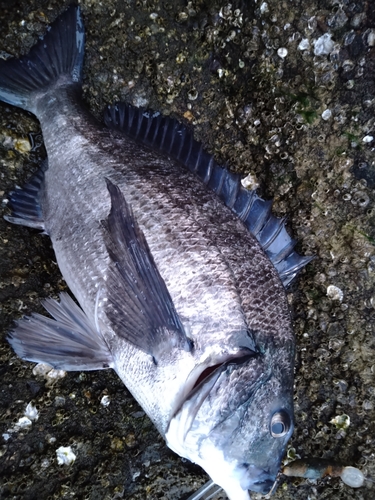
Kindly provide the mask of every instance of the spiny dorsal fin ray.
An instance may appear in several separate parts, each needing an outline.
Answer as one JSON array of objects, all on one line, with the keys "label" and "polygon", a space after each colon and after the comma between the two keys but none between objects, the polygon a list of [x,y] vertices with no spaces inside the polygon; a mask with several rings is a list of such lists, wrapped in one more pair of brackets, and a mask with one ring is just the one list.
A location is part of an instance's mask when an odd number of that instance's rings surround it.
[{"label": "spiny dorsal fin ray", "polygon": [[60,303],[52,299],[46,299],[42,304],[54,319],[35,313],[18,321],[15,329],[8,335],[8,341],[20,358],[30,361],[47,363],[56,368],[68,371],[105,369],[113,366],[113,361],[107,345],[101,335],[82,310],[66,293],[60,293]]},{"label": "spiny dorsal fin ray", "polygon": [[122,103],[107,107],[104,116],[105,124],[110,128],[122,131],[135,140],[151,148],[158,150],[183,164],[187,168],[198,176],[244,223],[249,230],[258,240],[278,271],[284,286],[288,286],[298,273],[314,257],[304,257],[299,255],[293,250],[295,243],[288,234],[285,228],[284,219],[276,218],[271,212],[272,202],[263,200],[254,191],[250,191],[242,187],[239,175],[231,172],[216,163],[213,156],[204,151],[202,145],[194,139],[193,134],[183,125],[173,118],[165,117],[159,113]]},{"label": "spiny dorsal fin ray", "polygon": [[189,351],[193,348],[191,342],[186,336],[183,327],[166,286],[156,266],[143,233],[134,217],[132,211],[118,187],[107,179],[107,185],[111,199],[111,210],[107,220],[102,222],[105,228],[105,243],[111,260],[105,286],[106,290],[105,312],[111,323],[113,330],[120,336],[152,356],[156,364],[161,353],[177,346]]}]

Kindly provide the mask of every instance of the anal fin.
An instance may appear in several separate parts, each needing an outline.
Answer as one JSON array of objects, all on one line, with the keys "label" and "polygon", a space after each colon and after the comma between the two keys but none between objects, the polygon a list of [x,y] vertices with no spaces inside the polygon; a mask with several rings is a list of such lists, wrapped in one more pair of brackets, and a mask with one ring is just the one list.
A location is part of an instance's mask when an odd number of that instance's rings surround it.
[{"label": "anal fin", "polygon": [[44,222],[41,205],[41,198],[44,182],[44,173],[48,167],[47,159],[40,168],[31,178],[27,184],[25,184],[23,188],[16,187],[16,189],[9,194],[9,206],[12,211],[11,215],[5,215],[4,218],[9,222],[45,231]]},{"label": "anal fin", "polygon": [[35,313],[18,321],[15,329],[9,334],[7,339],[17,354],[23,359],[30,361],[47,363],[56,368],[68,371],[93,370],[112,367],[113,363],[111,354],[103,338],[79,306],[65,293],[60,293],[60,303],[52,299],[46,299],[43,304],[46,309],[54,319]]}]

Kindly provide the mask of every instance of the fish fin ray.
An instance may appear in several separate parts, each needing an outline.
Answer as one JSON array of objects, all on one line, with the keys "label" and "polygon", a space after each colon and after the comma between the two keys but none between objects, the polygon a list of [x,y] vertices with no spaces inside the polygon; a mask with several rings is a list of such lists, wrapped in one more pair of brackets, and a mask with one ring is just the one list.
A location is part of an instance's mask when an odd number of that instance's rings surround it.
[{"label": "fish fin ray", "polygon": [[293,251],[285,259],[281,261],[277,264],[275,266],[280,276],[282,281],[287,285],[292,282],[295,277],[300,271],[304,267],[310,262],[315,259],[315,256],[300,256],[297,252]]},{"label": "fish fin ray", "polygon": [[102,222],[105,229],[105,242],[111,260],[105,285],[106,300],[105,311],[115,333],[153,357],[156,363],[161,352],[177,346],[189,351],[192,349],[192,344],[186,336],[181,322],[164,281],[157,268],[144,235],[123,195],[117,186],[107,179],[107,185],[111,198],[111,209],[107,220]]},{"label": "fish fin ray", "polygon": [[192,172],[196,174],[204,184],[216,194],[243,222],[249,231],[255,236],[270,259],[275,266],[284,285],[288,286],[307,263],[314,258],[301,256],[293,250],[295,243],[289,235],[285,227],[285,219],[274,216],[271,211],[273,201],[267,201],[258,196],[254,190],[247,190],[241,184],[240,176],[217,164],[212,155],[204,151],[201,143],[195,140],[191,131],[175,119],[141,108],[137,108],[125,103],[117,103],[106,108],[104,115],[105,124],[110,128],[122,131],[136,141],[151,148],[156,149],[181,163]]},{"label": "fish fin ray", "polygon": [[9,334],[7,339],[19,357],[25,360],[50,364],[56,368],[71,371],[105,369],[113,366],[112,356],[104,339],[79,306],[65,293],[60,293],[60,302],[49,298],[44,301],[43,305],[53,319],[34,312],[18,321],[14,330]]},{"label": "fish fin ray", "polygon": [[15,224],[22,225],[40,230],[45,231],[45,227],[41,205],[41,200],[44,183],[44,174],[48,167],[47,160],[41,165],[41,167],[22,188],[15,187],[17,188],[9,194],[9,206],[12,212],[11,215],[5,215],[4,218],[9,222]]},{"label": "fish fin ray", "polygon": [[84,30],[79,7],[72,5],[55,20],[47,29],[45,34],[31,49],[28,54],[17,59],[13,58],[0,62],[0,100],[33,112],[35,104],[35,95],[43,89],[47,87],[64,75],[69,78],[68,82],[72,84],[80,84],[82,77],[82,72],[84,49]]}]

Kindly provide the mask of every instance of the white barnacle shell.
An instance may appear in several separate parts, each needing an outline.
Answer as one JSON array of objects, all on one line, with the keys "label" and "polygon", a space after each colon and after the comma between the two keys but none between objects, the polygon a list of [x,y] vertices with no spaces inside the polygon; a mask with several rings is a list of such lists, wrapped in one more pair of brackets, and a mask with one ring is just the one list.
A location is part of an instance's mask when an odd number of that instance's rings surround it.
[{"label": "white barnacle shell", "polygon": [[322,55],[326,55],[330,54],[333,50],[334,46],[334,42],[331,39],[331,34],[327,33],[323,35],[314,42],[314,54],[318,56]]},{"label": "white barnacle shell", "polygon": [[39,416],[39,413],[36,407],[30,402],[26,407],[25,412],[25,417],[27,417],[30,421],[34,421],[38,420]]},{"label": "white barnacle shell", "polygon": [[343,291],[338,287],[334,285],[329,285],[327,288],[327,297],[333,300],[337,301],[342,302],[344,295]]},{"label": "white barnacle shell", "polygon": [[58,465],[69,465],[75,461],[76,457],[76,456],[73,452],[70,446],[69,447],[65,447],[61,446],[56,451]]}]

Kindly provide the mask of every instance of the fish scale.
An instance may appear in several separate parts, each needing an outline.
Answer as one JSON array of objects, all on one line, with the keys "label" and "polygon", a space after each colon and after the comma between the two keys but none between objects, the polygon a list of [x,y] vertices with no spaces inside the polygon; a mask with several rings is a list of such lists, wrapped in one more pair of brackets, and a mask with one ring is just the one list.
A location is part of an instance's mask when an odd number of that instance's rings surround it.
[{"label": "fish scale", "polygon": [[[257,267],[244,273],[242,268],[235,270],[244,280],[247,274],[256,278],[254,271],[263,267],[259,261],[263,259],[278,281],[276,271],[262,252],[262,258],[258,259],[259,245],[238,219],[231,213],[189,172],[182,170],[179,164],[156,161],[148,150],[143,151],[144,163],[133,170],[113,154],[109,168],[100,167],[102,179],[98,180],[98,157],[102,149],[110,149],[106,141],[113,143],[113,139],[104,134],[99,146],[90,142],[90,118],[86,124],[81,116],[79,122],[80,140],[73,125],[76,105],[72,106],[68,97],[64,102],[60,92],[59,97],[65,111],[62,128],[52,135],[46,124],[54,110],[43,104],[40,117],[42,129],[46,128],[45,139],[50,166],[46,173],[46,179],[61,186],[56,199],[53,194],[46,210],[46,229],[51,238],[60,268],[69,286],[88,316],[95,316],[95,301],[101,276],[105,276],[108,258],[103,241],[94,237],[100,229],[100,221],[108,215],[110,202],[101,199],[105,188],[104,177],[112,178],[122,190],[136,215],[161,274],[166,282],[177,310],[186,323],[191,336],[204,335],[204,341],[199,339],[196,344],[202,347],[194,352],[198,363],[205,359],[208,348],[213,346],[216,354],[233,351],[239,343],[236,339],[238,329],[242,337],[246,332],[237,284],[233,279],[233,273],[222,253],[226,250],[230,256],[234,251],[233,240],[250,240],[254,246],[254,256],[247,250],[247,261],[243,264],[235,259],[233,263],[235,267],[248,267],[252,261]],[[126,359],[126,370],[117,369],[127,386],[151,415],[157,413],[149,399],[150,385],[154,393],[157,386],[153,366],[148,364],[143,390],[134,388],[130,379],[139,381],[139,360],[133,347],[121,344],[112,349],[121,353],[117,366],[122,364],[122,359]],[[68,218],[57,212],[61,199],[70,197],[71,205]],[[84,149],[73,148],[67,159],[63,153],[65,146],[72,141],[85,145]],[[177,384],[181,386],[193,367],[184,359],[185,370],[180,371],[181,381]],[[165,434],[169,415],[161,419],[152,419]],[[65,162],[72,167],[75,179],[80,178],[73,186]],[[88,200],[102,200],[94,213]],[[170,244],[166,253],[167,240],[180,243],[173,253]],[[117,156],[134,155],[129,146]],[[98,316],[105,324],[106,318],[99,306]],[[84,248],[85,242],[89,242],[89,248],[84,252],[76,250]],[[156,199],[150,199],[149,192],[159,193]],[[250,288],[243,287],[244,294],[249,294]],[[162,389],[165,374],[160,383]],[[213,220],[217,221],[215,225],[209,224]],[[72,129],[75,135],[71,138]]]},{"label": "fish scale", "polygon": [[[226,304],[240,303],[238,291],[240,284],[233,281],[233,270],[228,265],[228,259],[223,256],[225,249],[229,256],[235,254],[239,239],[253,241],[256,256],[259,251],[258,244],[238,220],[219,203],[213,193],[204,189],[197,179],[188,172],[182,170],[181,166],[171,163],[167,183],[164,174],[159,178],[153,177],[154,184],[149,186],[146,179],[138,189],[144,190],[144,197],[149,197],[148,193],[155,191],[163,194],[163,210],[158,212],[158,220],[164,220],[156,227],[150,226],[149,213],[153,219],[156,210],[152,208],[147,210],[147,200],[133,200],[130,192],[127,196],[145,233],[149,245],[163,277],[167,283],[177,309],[182,317],[189,316],[183,311],[190,308],[189,303],[193,303],[199,325],[206,314],[207,304],[197,296],[195,291],[204,288],[203,296],[212,295],[209,285],[213,282],[222,288],[221,293],[216,300],[221,299],[222,303],[216,302],[215,311],[221,311]],[[126,194],[128,189],[121,176],[115,175],[114,180]],[[181,242],[178,248],[168,247],[168,260],[163,256],[166,252],[166,242]],[[181,209],[180,199],[189,200],[192,216],[186,210],[186,202]],[[178,279],[176,275],[172,262],[178,263]],[[233,264],[237,268],[243,264],[235,258]],[[246,275],[239,268],[236,273],[244,279]],[[192,286],[192,297],[189,302],[187,291]],[[255,257],[248,253],[247,258],[250,263]],[[138,202],[142,207],[137,211]],[[269,266],[272,270],[276,276],[273,266]],[[207,274],[203,271],[207,265]],[[235,238],[237,245],[232,245]],[[159,252],[163,255],[158,259]],[[214,220],[216,225],[210,224]],[[172,255],[171,250],[177,252]],[[204,333],[209,337],[209,332]]]},{"label": "fish scale", "polygon": [[9,222],[43,230],[50,236],[60,270],[80,306],[64,293],[58,302],[48,298],[43,304],[52,317],[33,314],[20,320],[7,338],[17,353],[26,360],[49,363],[64,370],[114,369],[157,427],[171,449],[203,467],[215,483],[223,487],[231,500],[249,500],[249,490],[267,494],[274,482],[293,427],[293,387],[294,335],[284,288],[310,259],[294,252],[294,242],[286,232],[284,222],[271,215],[271,203],[242,188],[238,176],[219,166],[182,124],[161,114],[118,103],[105,109],[105,128],[82,107],[81,92],[84,32],[80,9],[72,5],[53,23],[43,39],[23,58],[0,62],[0,99],[34,113],[40,121],[49,160],[26,186],[11,193]]}]

